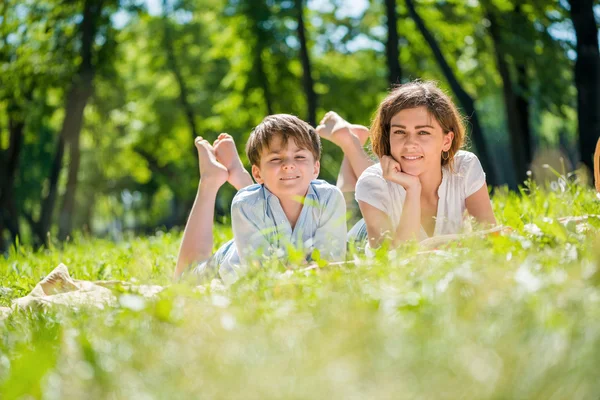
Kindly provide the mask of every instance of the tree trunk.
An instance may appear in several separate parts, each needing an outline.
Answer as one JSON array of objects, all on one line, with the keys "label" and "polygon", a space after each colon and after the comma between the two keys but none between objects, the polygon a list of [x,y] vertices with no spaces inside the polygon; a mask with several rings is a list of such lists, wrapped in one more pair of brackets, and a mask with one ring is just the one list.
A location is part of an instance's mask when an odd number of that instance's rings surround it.
[{"label": "tree trunk", "polygon": [[[530,133],[528,117],[528,112],[529,104],[522,89],[518,95],[515,91],[513,83],[510,74],[510,68],[504,51],[504,47],[495,16],[488,3],[484,3],[486,8],[486,16],[490,22],[489,30],[494,46],[494,54],[497,68],[502,80],[503,86],[502,86],[508,130],[511,146],[511,150],[517,183],[523,183],[527,178],[526,173],[531,159],[530,148]],[[526,73],[524,65],[520,64],[517,68],[517,73],[521,82],[526,82]]]},{"label": "tree trunk", "polygon": [[[80,146],[79,133],[69,141],[69,157],[68,178],[64,197],[59,216],[59,228],[58,239],[62,241],[66,240],[71,233],[73,224],[73,216],[75,209],[75,197],[78,180],[78,174],[80,163]],[[80,114],[83,115],[83,109]]]},{"label": "tree trunk", "polygon": [[529,81],[527,75],[527,67],[524,61],[516,64],[517,84],[518,89],[516,96],[517,109],[520,110],[518,115],[519,119],[518,123],[520,127],[521,131],[525,133],[523,140],[524,148],[525,162],[528,167],[530,166],[533,159],[534,149],[534,138],[531,130],[529,121],[530,117],[529,85]]},{"label": "tree trunk", "polygon": [[164,34],[164,45],[167,56],[168,65],[175,77],[180,90],[179,91],[179,100],[182,107],[191,130],[192,138],[194,139],[200,134],[196,126],[195,117],[192,105],[188,102],[188,89],[176,59],[170,23],[168,20],[167,4],[167,0],[163,0],[162,4],[163,10]]},{"label": "tree trunk", "polygon": [[386,45],[386,52],[389,76],[389,81],[390,85],[399,84],[401,83],[402,73],[399,58],[399,50],[398,46],[399,42],[397,27],[397,19],[396,0],[385,0],[387,18],[388,34]]},{"label": "tree trunk", "polygon": [[9,143],[9,147],[6,152],[6,162],[2,163],[0,179],[0,252],[4,252],[8,247],[4,242],[3,238],[4,228],[9,230],[13,244],[20,234],[18,215],[15,205],[14,196],[14,182],[18,168],[22,148],[24,139],[24,132],[25,124],[22,115],[20,115],[19,110],[13,110],[8,112]]},{"label": "tree trunk", "polygon": [[583,164],[587,166],[589,170],[593,170],[593,150],[600,135],[600,55],[597,28],[594,15],[594,0],[569,0],[571,15],[577,39],[577,59],[575,65],[575,82],[578,93],[577,101],[578,105],[579,147]]},{"label": "tree trunk", "polygon": [[594,167],[594,174],[595,186],[597,191],[600,192],[600,139],[599,139],[596,145],[596,149],[595,150],[593,163]]},{"label": "tree trunk", "polygon": [[259,83],[262,88],[268,115],[273,115],[273,106],[272,97],[271,93],[269,89],[268,79],[266,74],[265,67],[262,57],[262,46],[259,44],[260,38],[256,37],[255,54],[255,67],[257,68],[257,72]]},{"label": "tree trunk", "polygon": [[297,11],[297,31],[300,44],[300,56],[303,69],[303,85],[307,100],[308,121],[311,126],[316,126],[316,116],[317,98],[314,89],[314,82],[312,77],[310,60],[307,46],[307,42],[303,14],[303,0],[296,0],[295,3]]},{"label": "tree trunk", "polygon": [[94,231],[93,226],[93,218],[96,198],[96,194],[92,192],[87,196],[86,203],[82,215],[82,231],[90,236]]},{"label": "tree trunk", "polygon": [[64,136],[61,134],[58,139],[50,172],[49,181],[49,190],[47,195],[42,199],[40,216],[37,222],[30,218],[28,218],[31,228],[34,233],[36,238],[35,243],[37,245],[48,245],[48,237],[47,235],[50,229],[58,190],[58,181],[62,167],[65,145]]},{"label": "tree trunk", "polygon": [[78,180],[77,178],[80,162],[80,151],[79,146],[84,110],[93,91],[93,81],[95,74],[95,68],[93,64],[93,48],[98,27],[98,22],[102,9],[102,0],[86,0],[84,4],[83,18],[81,25],[81,54],[82,60],[67,97],[65,113],[61,134],[65,142],[69,144],[70,154],[70,159],[67,185],[59,218],[59,239],[64,241],[71,232],[75,207],[75,199]]},{"label": "tree trunk", "polygon": [[438,64],[451,87],[452,90],[462,107],[464,112],[470,119],[472,127],[471,131],[473,140],[477,149],[482,166],[487,175],[487,181],[490,186],[494,186],[498,184],[497,174],[495,165],[486,147],[483,133],[472,98],[461,86],[441,51],[437,42],[425,25],[424,22],[416,11],[412,0],[405,0],[409,13],[423,36],[430,47]]}]

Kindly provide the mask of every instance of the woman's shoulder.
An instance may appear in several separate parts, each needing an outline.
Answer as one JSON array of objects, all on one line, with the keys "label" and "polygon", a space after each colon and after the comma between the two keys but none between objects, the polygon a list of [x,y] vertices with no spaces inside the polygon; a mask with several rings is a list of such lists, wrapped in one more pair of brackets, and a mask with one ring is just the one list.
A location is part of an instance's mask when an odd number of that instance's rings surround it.
[{"label": "woman's shoulder", "polygon": [[485,184],[485,173],[477,156],[471,152],[465,151],[458,151],[454,158],[455,164],[453,165],[452,172],[449,177],[449,185],[453,186],[456,185],[461,188],[461,193],[465,198],[471,195]]},{"label": "woman's shoulder", "polygon": [[365,169],[359,178],[359,181],[361,178],[374,177],[379,177],[383,180],[383,173],[380,162],[372,165]]},{"label": "woman's shoulder", "polygon": [[358,179],[356,185],[355,192],[366,192],[371,191],[376,188],[380,188],[383,189],[386,185],[387,181],[383,178],[383,172],[380,164],[379,163],[372,165],[365,169]]},{"label": "woman's shoulder", "polygon": [[469,162],[473,160],[478,159],[476,155],[473,153],[469,151],[464,150],[460,150],[455,154],[454,158],[454,162],[460,163]]},{"label": "woman's shoulder", "polygon": [[480,165],[478,158],[474,153],[467,151],[463,150],[459,150],[455,155],[453,160],[454,166],[453,164],[453,169],[455,173],[461,175],[467,172],[476,165]]}]

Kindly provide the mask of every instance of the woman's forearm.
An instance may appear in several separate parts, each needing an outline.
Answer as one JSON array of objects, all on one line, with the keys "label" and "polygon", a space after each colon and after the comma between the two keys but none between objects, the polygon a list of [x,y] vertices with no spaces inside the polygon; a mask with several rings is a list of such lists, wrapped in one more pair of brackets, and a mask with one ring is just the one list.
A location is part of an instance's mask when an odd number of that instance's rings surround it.
[{"label": "woman's forearm", "polygon": [[420,188],[407,190],[402,210],[402,213],[399,224],[394,233],[394,237],[392,243],[393,247],[396,247],[402,243],[413,239],[418,240],[419,234],[421,227],[421,216],[420,193]]}]

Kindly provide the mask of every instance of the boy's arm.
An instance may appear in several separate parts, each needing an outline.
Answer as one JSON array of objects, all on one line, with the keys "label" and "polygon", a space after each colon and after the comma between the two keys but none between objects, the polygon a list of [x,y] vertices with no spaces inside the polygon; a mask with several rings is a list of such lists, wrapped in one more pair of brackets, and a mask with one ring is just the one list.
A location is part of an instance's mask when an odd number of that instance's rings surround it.
[{"label": "boy's arm", "polygon": [[344,198],[340,190],[335,188],[326,203],[319,206],[324,207],[313,241],[314,246],[320,253],[321,257],[329,261],[344,261],[346,254],[346,239],[347,235],[346,216],[346,206]]}]

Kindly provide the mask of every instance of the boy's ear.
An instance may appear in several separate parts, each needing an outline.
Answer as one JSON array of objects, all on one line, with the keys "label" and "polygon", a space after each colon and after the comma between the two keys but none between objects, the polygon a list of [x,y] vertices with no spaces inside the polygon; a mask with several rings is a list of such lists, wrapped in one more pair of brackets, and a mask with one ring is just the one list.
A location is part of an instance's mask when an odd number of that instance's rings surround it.
[{"label": "boy's ear", "polygon": [[251,169],[252,175],[255,181],[260,184],[263,184],[264,182],[262,178],[260,168],[256,165],[252,165],[252,167]]},{"label": "boy's ear", "polygon": [[316,161],[314,165],[314,179],[317,179],[319,175],[320,171],[320,161]]},{"label": "boy's ear", "polygon": [[454,136],[454,132],[450,131],[448,133],[444,135],[443,144],[443,151],[449,151],[451,147],[453,140]]}]

